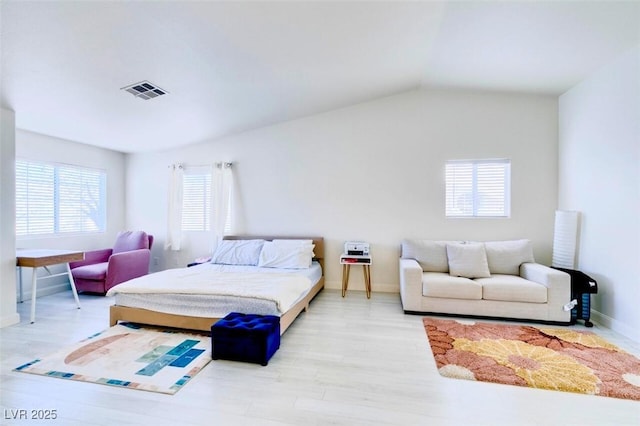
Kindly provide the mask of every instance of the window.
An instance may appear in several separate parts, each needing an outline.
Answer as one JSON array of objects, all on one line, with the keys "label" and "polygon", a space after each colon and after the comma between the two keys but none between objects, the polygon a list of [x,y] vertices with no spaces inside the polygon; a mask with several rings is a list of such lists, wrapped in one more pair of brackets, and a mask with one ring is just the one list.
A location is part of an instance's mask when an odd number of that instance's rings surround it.
[{"label": "window", "polygon": [[446,217],[510,217],[510,161],[505,159],[497,160],[480,160],[448,161],[446,165]]},{"label": "window", "polygon": [[68,165],[22,160],[16,160],[16,236],[39,235],[51,235],[73,233],[104,232],[106,228],[106,175],[104,171]]},{"label": "window", "polygon": [[[192,166],[184,169],[183,180],[182,227],[182,231],[207,231],[211,230],[211,219],[212,207],[211,203],[212,191],[212,172],[210,167],[194,167]],[[226,213],[225,234],[229,233],[231,229],[231,205],[229,202],[229,207]]]},{"label": "window", "polygon": [[211,192],[212,176],[210,168],[190,168],[185,170],[183,177],[183,194],[182,217],[182,231],[206,231],[210,230],[211,204]]}]

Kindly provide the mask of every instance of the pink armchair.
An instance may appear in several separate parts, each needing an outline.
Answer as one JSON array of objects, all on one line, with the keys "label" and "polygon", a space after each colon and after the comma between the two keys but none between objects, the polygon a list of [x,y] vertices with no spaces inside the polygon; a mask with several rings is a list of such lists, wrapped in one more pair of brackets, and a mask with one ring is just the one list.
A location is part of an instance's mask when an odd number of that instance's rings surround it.
[{"label": "pink armchair", "polygon": [[87,292],[104,294],[112,287],[122,282],[148,274],[150,262],[150,251],[153,241],[153,236],[141,231],[125,231],[119,233],[113,248],[89,251],[85,252],[84,260],[70,263],[71,272],[78,292]]}]

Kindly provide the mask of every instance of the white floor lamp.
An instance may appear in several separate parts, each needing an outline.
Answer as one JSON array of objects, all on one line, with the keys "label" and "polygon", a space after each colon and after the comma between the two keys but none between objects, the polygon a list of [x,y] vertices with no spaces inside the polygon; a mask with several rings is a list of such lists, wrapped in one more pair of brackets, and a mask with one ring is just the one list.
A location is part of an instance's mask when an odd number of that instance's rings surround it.
[{"label": "white floor lamp", "polygon": [[572,277],[572,292],[580,290],[580,292],[572,296],[576,297],[564,306],[565,311],[569,311],[576,308],[575,317],[585,320],[585,327],[592,327],[593,323],[590,320],[590,295],[597,292],[597,283],[590,277],[580,271],[576,271],[579,224],[580,214],[576,211],[569,211],[557,210],[555,216],[555,222],[553,246],[552,261],[552,266],[558,268],[568,270]]},{"label": "white floor lamp", "polygon": [[578,239],[578,234],[579,212],[575,211],[556,210],[555,215],[555,221],[552,260],[552,266],[568,269],[575,269],[577,262],[576,252]]}]

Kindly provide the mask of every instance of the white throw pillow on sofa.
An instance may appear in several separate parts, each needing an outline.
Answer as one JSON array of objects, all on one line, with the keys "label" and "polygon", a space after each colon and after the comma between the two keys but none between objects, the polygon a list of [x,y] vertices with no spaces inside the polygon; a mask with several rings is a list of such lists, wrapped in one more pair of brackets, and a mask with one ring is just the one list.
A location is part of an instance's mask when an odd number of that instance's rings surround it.
[{"label": "white throw pillow on sofa", "polygon": [[402,241],[402,258],[409,259],[415,259],[420,265],[424,272],[449,272],[449,267],[447,257],[447,244],[455,241],[440,241],[413,239],[406,239]]},{"label": "white throw pillow on sofa", "polygon": [[495,274],[519,275],[520,271],[520,266],[522,263],[535,262],[533,252],[531,241],[526,239],[519,240],[485,242],[485,247],[487,259],[489,266],[490,273]]},{"label": "white throw pillow on sofa", "polygon": [[447,244],[446,248],[448,260],[449,274],[453,276],[457,276],[469,278],[483,278],[490,277],[490,274],[484,244],[480,243],[465,243],[463,244]]}]

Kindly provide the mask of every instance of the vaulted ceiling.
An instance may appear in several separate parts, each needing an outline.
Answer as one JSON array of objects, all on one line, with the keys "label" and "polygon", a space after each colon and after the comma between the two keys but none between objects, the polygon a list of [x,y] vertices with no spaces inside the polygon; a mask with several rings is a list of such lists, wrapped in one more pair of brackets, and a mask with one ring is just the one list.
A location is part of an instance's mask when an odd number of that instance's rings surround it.
[{"label": "vaulted ceiling", "polygon": [[[3,0],[0,6],[1,94],[2,107],[14,110],[18,128],[125,152],[156,150],[217,138],[422,87],[451,87],[559,95],[625,51],[640,44],[640,1],[457,2],[212,2],[115,2],[25,1]],[[138,99],[120,88],[146,79],[169,93],[149,100]]]}]

